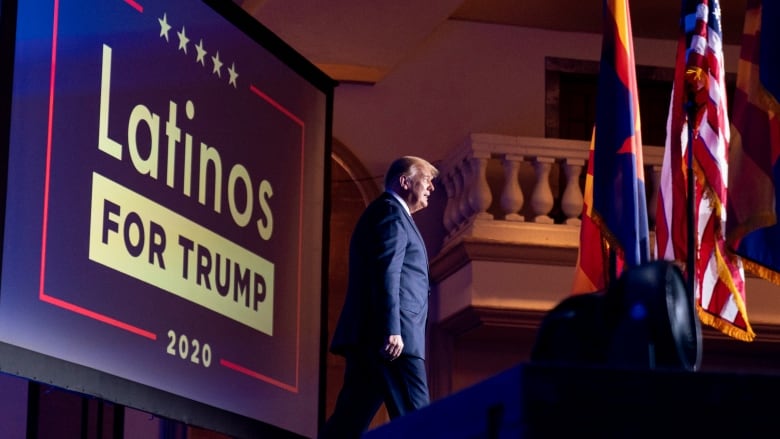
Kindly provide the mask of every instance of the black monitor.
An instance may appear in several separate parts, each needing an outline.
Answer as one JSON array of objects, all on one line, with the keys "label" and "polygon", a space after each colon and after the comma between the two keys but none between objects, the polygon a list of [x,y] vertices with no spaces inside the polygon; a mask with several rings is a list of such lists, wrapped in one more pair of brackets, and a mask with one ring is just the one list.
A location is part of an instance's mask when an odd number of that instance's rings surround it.
[{"label": "black monitor", "polygon": [[2,272],[0,287],[0,370],[240,437],[265,432],[294,436],[316,436],[321,368],[321,307],[325,289],[330,136],[334,82],[229,0],[2,0],[0,157],[8,179],[0,190],[3,201]]}]

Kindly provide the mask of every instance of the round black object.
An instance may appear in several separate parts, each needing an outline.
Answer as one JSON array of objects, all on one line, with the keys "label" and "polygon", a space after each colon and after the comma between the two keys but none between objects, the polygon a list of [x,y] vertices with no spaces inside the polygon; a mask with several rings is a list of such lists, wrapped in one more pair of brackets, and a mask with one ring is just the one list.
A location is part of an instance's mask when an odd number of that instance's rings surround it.
[{"label": "round black object", "polygon": [[542,319],[531,355],[531,362],[546,362],[582,363],[636,368],[697,370],[701,361],[701,327],[692,296],[687,290],[681,270],[674,263],[666,261],[653,261],[627,270],[604,291],[566,297]]},{"label": "round black object", "polygon": [[608,363],[630,366],[695,370],[701,365],[701,327],[692,295],[688,291],[681,271],[677,265],[668,261],[654,261],[627,270],[609,288],[606,299],[610,313],[616,317],[607,356]]}]

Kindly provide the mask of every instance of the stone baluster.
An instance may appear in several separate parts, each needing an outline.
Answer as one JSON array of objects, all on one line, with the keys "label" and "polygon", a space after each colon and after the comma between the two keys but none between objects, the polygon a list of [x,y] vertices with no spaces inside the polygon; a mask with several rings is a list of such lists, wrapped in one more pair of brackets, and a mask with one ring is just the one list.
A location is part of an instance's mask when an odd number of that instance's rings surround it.
[{"label": "stone baluster", "polygon": [[479,219],[493,219],[493,215],[487,212],[492,202],[492,194],[487,179],[487,163],[490,155],[480,154],[476,154],[470,159],[471,167],[472,185],[468,188],[468,203],[471,208],[471,212]]},{"label": "stone baluster", "polygon": [[524,157],[513,154],[505,154],[503,160],[505,183],[501,196],[500,201],[501,206],[505,214],[505,220],[510,221],[524,221],[524,217],[519,213],[523,206],[524,202],[523,192],[522,192],[519,181],[519,167]]},{"label": "stone baluster", "polygon": [[571,159],[566,158],[562,164],[566,179],[566,184],[561,201],[561,208],[566,217],[565,224],[580,226],[581,222],[579,218],[583,209],[583,195],[580,184],[580,176],[585,163],[585,160]]},{"label": "stone baluster", "polygon": [[457,227],[457,215],[458,203],[457,205],[458,196],[455,185],[456,176],[454,174],[453,169],[441,176],[441,181],[447,194],[447,200],[442,219],[446,232],[449,233],[453,232]]},{"label": "stone baluster", "polygon": [[471,173],[469,163],[468,161],[460,161],[457,165],[457,177],[456,182],[457,192],[459,197],[457,221],[458,227],[462,226],[471,215],[471,208],[469,204],[468,194],[469,192],[468,181],[469,183]]},{"label": "stone baluster", "polygon": [[534,222],[548,224],[554,223],[554,220],[549,216],[554,204],[554,200],[549,180],[552,165],[554,162],[554,158],[548,157],[537,157],[533,162],[536,175],[536,181],[531,198],[531,205],[534,216]]}]

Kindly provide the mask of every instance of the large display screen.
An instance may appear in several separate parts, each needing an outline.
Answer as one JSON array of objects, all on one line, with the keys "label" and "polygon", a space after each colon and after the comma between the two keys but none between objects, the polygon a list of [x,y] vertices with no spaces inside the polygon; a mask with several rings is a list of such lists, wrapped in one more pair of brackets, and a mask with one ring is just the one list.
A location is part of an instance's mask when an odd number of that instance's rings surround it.
[{"label": "large display screen", "polygon": [[[36,366],[35,376],[23,365],[8,371],[198,424],[186,409],[167,414],[166,394],[302,435],[315,436],[318,417],[321,313],[326,172],[333,83],[230,1],[166,0],[26,0],[17,2],[9,113],[7,182],[0,294],[0,342],[55,360],[47,370]],[[92,382],[81,382],[82,375],[54,372],[60,364],[73,364],[104,374]],[[112,385],[109,377],[159,391],[162,400]]]}]

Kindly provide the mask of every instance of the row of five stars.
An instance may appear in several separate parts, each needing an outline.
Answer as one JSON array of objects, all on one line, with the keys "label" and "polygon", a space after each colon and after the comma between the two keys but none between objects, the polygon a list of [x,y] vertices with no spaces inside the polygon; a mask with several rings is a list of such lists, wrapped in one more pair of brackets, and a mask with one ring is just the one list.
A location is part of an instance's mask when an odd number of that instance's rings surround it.
[{"label": "row of five stars", "polygon": [[[164,13],[162,18],[157,19],[160,25],[160,37],[165,38],[166,42],[170,42],[168,32],[172,29],[168,23],[167,18],[167,13]],[[183,25],[180,31],[176,31],[179,42],[178,49],[182,51],[186,54],[190,40],[186,35],[185,28]],[[198,44],[194,45],[196,52],[196,61],[205,67],[205,58],[208,52],[204,49],[202,37]],[[213,68],[212,73],[221,78],[221,71],[223,63],[219,58],[219,51],[216,51],[214,56],[210,57],[213,64]],[[227,70],[229,76],[228,81],[235,89],[237,86],[236,80],[238,76],[235,66],[235,63],[233,63]]]}]

